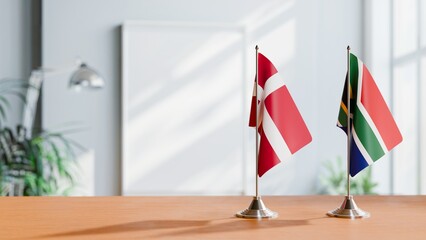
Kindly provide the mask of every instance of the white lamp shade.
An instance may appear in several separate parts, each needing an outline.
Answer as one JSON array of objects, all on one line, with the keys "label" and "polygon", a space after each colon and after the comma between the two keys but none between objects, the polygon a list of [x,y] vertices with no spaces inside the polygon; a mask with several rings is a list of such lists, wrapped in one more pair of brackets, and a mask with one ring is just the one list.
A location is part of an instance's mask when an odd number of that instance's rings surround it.
[{"label": "white lamp shade", "polygon": [[78,88],[76,89],[82,88],[99,89],[103,87],[104,85],[104,81],[102,77],[94,70],[83,63],[79,67],[71,76],[69,86],[72,88]]}]

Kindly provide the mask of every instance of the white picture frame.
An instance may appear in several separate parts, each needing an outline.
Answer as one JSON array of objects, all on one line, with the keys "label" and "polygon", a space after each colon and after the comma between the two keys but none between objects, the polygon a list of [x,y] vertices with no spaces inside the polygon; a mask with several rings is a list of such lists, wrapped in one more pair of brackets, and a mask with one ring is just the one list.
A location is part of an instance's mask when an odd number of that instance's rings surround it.
[{"label": "white picture frame", "polygon": [[244,193],[246,178],[246,148],[248,112],[250,97],[246,92],[248,80],[246,74],[247,63],[245,53],[247,43],[245,29],[240,26],[210,23],[194,23],[127,21],[122,25],[122,44],[121,127],[122,195],[239,195]]}]

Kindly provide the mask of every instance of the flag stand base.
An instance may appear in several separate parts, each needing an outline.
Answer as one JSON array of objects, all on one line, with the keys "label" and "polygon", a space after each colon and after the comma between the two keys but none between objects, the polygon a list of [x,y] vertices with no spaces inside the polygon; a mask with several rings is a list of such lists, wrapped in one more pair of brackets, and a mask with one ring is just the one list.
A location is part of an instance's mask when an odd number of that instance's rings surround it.
[{"label": "flag stand base", "polygon": [[260,197],[253,197],[253,199],[249,207],[246,209],[237,213],[235,217],[246,218],[254,218],[258,219],[267,218],[275,218],[279,215],[277,213],[272,211],[267,208],[263,202]]},{"label": "flag stand base", "polygon": [[341,206],[338,208],[334,210],[327,212],[327,215],[331,217],[348,218],[354,219],[357,218],[366,218],[371,217],[369,213],[364,211],[359,208],[358,207],[355,202],[352,195],[348,195],[350,196],[345,196],[345,198]]}]

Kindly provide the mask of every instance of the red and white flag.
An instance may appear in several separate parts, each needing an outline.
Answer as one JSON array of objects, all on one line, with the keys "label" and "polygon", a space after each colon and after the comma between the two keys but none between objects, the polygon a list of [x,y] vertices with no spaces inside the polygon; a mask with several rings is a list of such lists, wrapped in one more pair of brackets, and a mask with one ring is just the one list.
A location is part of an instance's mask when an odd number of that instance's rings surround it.
[{"label": "red and white flag", "polygon": [[[272,63],[263,55],[258,53],[258,92],[257,90],[258,99],[257,107],[258,113],[258,131],[260,135],[258,173],[260,177],[270,169],[312,141],[312,137],[283,80]],[[256,127],[256,93],[254,89],[250,115],[249,126]]]}]

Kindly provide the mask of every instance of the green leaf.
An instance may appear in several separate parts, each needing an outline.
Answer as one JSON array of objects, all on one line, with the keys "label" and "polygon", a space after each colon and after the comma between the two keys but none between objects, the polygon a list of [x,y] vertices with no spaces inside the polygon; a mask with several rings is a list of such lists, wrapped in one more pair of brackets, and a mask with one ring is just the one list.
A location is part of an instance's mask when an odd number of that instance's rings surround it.
[{"label": "green leaf", "polygon": [[37,185],[36,180],[37,182],[37,177],[32,173],[27,173],[24,178],[26,187],[27,188],[26,195],[36,195],[37,191]]}]

